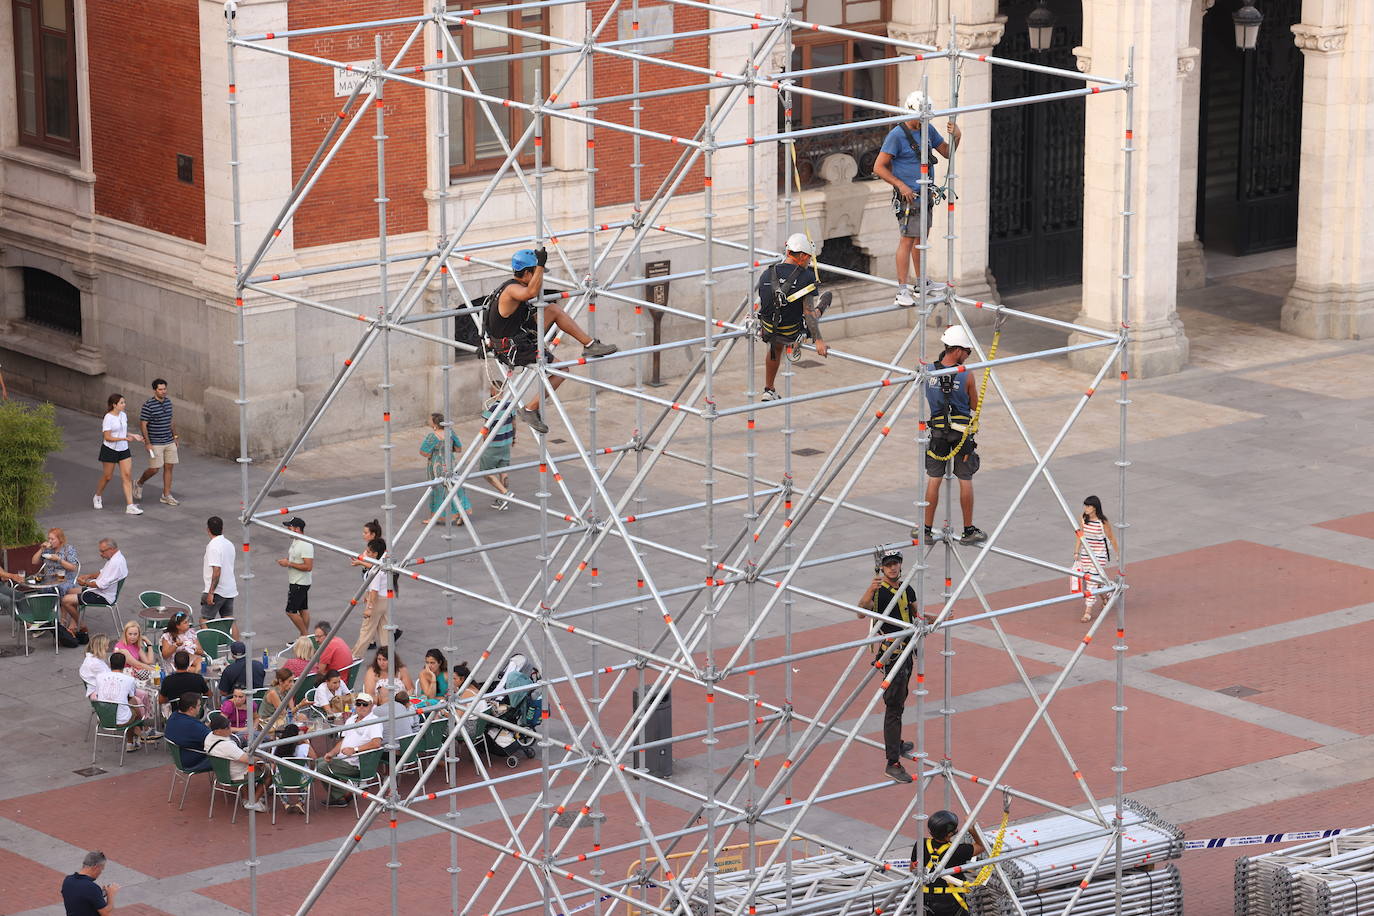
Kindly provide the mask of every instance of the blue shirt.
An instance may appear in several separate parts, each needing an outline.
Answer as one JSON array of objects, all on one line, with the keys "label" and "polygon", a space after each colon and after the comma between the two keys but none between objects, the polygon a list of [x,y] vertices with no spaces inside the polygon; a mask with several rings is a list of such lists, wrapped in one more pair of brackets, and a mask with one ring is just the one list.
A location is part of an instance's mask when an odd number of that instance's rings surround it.
[{"label": "blue shirt", "polygon": [[107,902],[103,891],[90,876],[77,872],[64,877],[61,890],[66,916],[98,916],[99,911],[105,907]]},{"label": "blue shirt", "polygon": [[171,398],[167,397],[160,401],[155,397],[151,397],[143,404],[140,415],[140,421],[148,423],[148,444],[157,445],[170,444],[173,440],[172,426],[173,418],[173,406]]},{"label": "blue shirt", "polygon": [[181,757],[184,768],[192,768],[204,762],[206,758],[202,752],[204,739],[210,732],[209,728],[198,719],[179,711],[173,713],[167,720],[164,733],[165,737],[181,748]]},{"label": "blue shirt", "polygon": [[[921,136],[918,128],[910,132],[916,143],[916,151],[913,151],[901,124],[893,127],[884,140],[879,152],[888,154],[893,157],[889,167],[897,179],[919,193],[920,169],[920,152]],[[932,164],[934,160],[935,150],[945,142],[943,136],[931,125],[927,123],[926,127]]]}]

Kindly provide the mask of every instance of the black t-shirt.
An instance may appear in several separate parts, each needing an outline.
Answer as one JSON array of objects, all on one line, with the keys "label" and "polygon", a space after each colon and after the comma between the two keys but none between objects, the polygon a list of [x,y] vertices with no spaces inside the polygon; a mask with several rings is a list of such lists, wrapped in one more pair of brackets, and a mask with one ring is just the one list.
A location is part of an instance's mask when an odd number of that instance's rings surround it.
[{"label": "black t-shirt", "polygon": [[[874,608],[875,613],[883,614],[887,618],[880,622],[880,632],[885,633],[899,632],[909,621],[903,619],[897,591],[888,585],[885,579],[874,592]],[[911,622],[919,619],[916,592],[908,585],[905,589],[907,612]]]},{"label": "black t-shirt", "polygon": [[175,700],[183,694],[188,692],[206,695],[210,693],[208,683],[200,673],[189,671],[178,671],[166,676],[163,680],[159,690],[160,699],[170,702]]},{"label": "black t-shirt", "polygon": [[73,873],[64,878],[61,890],[66,916],[98,916],[100,910],[106,906],[106,895],[90,876],[80,873]]},{"label": "black t-shirt", "polygon": [[[788,326],[798,325],[802,321],[804,295],[789,302],[785,300],[815,282],[815,274],[812,268],[785,260],[780,263],[763,271],[758,284],[758,291],[760,306],[760,316],[771,323]],[[773,282],[774,271],[784,300],[781,314],[775,322],[775,288]],[[806,294],[812,296],[813,291]]]},{"label": "black t-shirt", "polygon": [[[925,893],[925,910],[933,916],[948,916],[965,912],[953,895],[946,893]],[[938,863],[949,845],[926,839],[917,841],[912,851],[913,865],[919,857],[923,870],[929,868],[932,863]],[[970,843],[964,842],[957,846],[944,867],[949,868],[963,865],[974,859],[974,849]],[[955,887],[941,880],[937,880],[932,886]]]}]

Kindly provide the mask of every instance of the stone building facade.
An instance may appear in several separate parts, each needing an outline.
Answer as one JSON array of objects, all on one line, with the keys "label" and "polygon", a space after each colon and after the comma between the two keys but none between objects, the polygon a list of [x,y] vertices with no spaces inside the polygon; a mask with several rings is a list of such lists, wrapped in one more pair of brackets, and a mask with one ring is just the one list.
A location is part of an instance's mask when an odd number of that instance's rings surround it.
[{"label": "stone building facade", "polygon": [[[171,379],[182,429],[217,453],[237,451],[237,322],[224,8],[220,0],[170,5],[149,0],[0,0],[0,54],[16,64],[0,70],[0,359],[11,387],[98,414],[111,390],[139,398],[154,375]],[[1263,47],[1248,59],[1223,41],[1235,0],[1044,0],[1057,20],[1051,50],[1029,51],[1024,20],[1038,0],[793,0],[799,14],[851,30],[944,45],[951,31],[959,47],[1120,77],[1134,60],[1133,280],[1125,308],[1137,340],[1136,372],[1151,376],[1179,370],[1188,360],[1187,331],[1174,310],[1176,290],[1202,284],[1209,249],[1238,253],[1297,244],[1297,279],[1283,309],[1282,327],[1302,336],[1351,338],[1374,334],[1374,210],[1364,172],[1374,162],[1368,85],[1374,72],[1374,8],[1354,0],[1258,0],[1266,19]],[[986,111],[962,116],[952,259],[945,254],[945,211],[937,212],[929,269],[975,298],[1081,281],[1083,323],[1111,324],[1120,306],[1123,95],[1110,95],[1015,115]],[[454,111],[446,175],[439,154],[439,98],[407,86],[387,91],[389,249],[392,255],[435,247],[442,209],[453,227],[473,214],[500,145],[472,106]],[[340,87],[329,70],[275,55],[237,53],[244,238],[250,250],[263,235],[341,106]],[[324,392],[359,335],[357,323],[264,297],[246,298],[248,379],[257,447],[280,450]],[[875,132],[856,131],[797,146],[808,228],[825,246],[824,259],[891,276],[895,244],[886,185],[870,179]],[[376,255],[376,158],[370,129],[360,129],[273,245],[258,272],[282,274]],[[764,245],[783,235],[782,159],[772,153],[733,151],[717,158],[715,231],[742,239],[746,221],[745,156],[755,155]],[[595,219],[604,223],[632,213],[635,172],[647,198],[680,151],[646,141],[635,171],[627,136],[597,135]],[[419,0],[239,0],[238,29],[264,32],[427,11]],[[545,212],[554,226],[585,229],[589,218],[587,140],[582,127],[554,121],[545,146]],[[938,106],[952,97],[947,61],[810,77],[815,87],[891,103],[924,86]],[[393,349],[393,398],[404,422],[416,422],[442,401],[441,345],[408,339]],[[311,441],[340,440],[373,423],[380,410],[380,364],[373,360],[357,373]],[[535,212],[515,179],[505,179],[474,218],[464,239],[499,240],[530,232]],[[290,292],[356,312],[376,309],[377,271],[358,269],[292,281]],[[736,71],[750,51],[748,32],[678,38],[655,53],[697,66]],[[863,38],[809,35],[797,39],[793,68],[811,68],[886,54]],[[956,74],[963,105],[1053,87],[969,63]],[[703,119],[704,94],[645,103],[644,126],[688,136]],[[374,56],[373,35],[292,38],[290,50],[353,62]],[[573,36],[609,5],[602,1],[539,10],[519,25]],[[646,24],[683,33],[721,23],[700,9],[641,0]],[[522,63],[490,75],[520,98],[564,74],[556,55],[541,69]],[[480,365],[460,358],[449,378],[458,411],[475,411],[485,392]],[[666,238],[646,247],[640,262],[668,259],[674,271],[702,266],[700,244]],[[796,103],[797,127],[864,118],[865,110],[810,100]],[[691,231],[702,225],[701,195],[683,192],[669,206],[665,220]],[[836,308],[860,309],[888,298],[890,289],[841,283]],[[518,37],[499,48],[470,28],[456,37],[467,54],[519,52]],[[635,320],[612,307],[597,310],[600,336],[629,336]],[[584,93],[624,92],[626,67],[607,63]],[[676,86],[691,75],[646,66],[644,90]],[[463,278],[468,290],[489,290],[499,272],[475,266]],[[575,263],[585,263],[586,231],[560,239]],[[428,32],[401,60],[433,59],[437,44]],[[728,301],[748,292],[742,273],[716,288]],[[777,125],[776,105],[759,104],[755,132]],[[383,56],[400,51],[404,29],[382,32]],[[668,317],[662,333],[687,335],[684,320]],[[676,282],[673,298],[700,295],[691,283]],[[616,103],[601,115],[626,119],[629,103]],[[681,369],[685,353],[666,357],[665,374]],[[400,268],[391,272],[393,294],[407,279]],[[745,132],[743,111],[728,126]]]}]

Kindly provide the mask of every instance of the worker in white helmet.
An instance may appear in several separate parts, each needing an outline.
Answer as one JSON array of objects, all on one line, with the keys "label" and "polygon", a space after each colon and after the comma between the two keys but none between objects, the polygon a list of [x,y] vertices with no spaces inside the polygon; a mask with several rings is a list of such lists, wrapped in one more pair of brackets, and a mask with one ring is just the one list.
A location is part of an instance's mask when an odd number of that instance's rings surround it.
[{"label": "worker in white helmet", "polygon": [[[892,128],[887,135],[876,158],[872,172],[893,187],[892,201],[900,234],[896,255],[896,278],[899,285],[894,304],[910,307],[916,304],[909,278],[920,276],[920,250],[916,247],[922,224],[922,211],[919,205],[922,162],[921,117],[917,116]],[[925,125],[929,154],[927,161],[929,186],[934,191],[936,152],[948,159],[952,149],[959,144],[961,133],[956,123],[951,119],[946,125],[951,139],[947,142],[933,125]],[[925,94],[918,90],[907,95],[904,107],[913,112],[920,112],[928,106]],[[927,207],[924,213],[925,227],[929,228],[933,211],[934,194],[927,196]]]},{"label": "worker in white helmet", "polygon": [[[973,524],[974,497],[972,479],[980,465],[972,430],[968,428],[978,407],[978,392],[972,372],[956,372],[939,375],[929,379],[926,392],[930,413],[928,424],[931,439],[924,459],[928,477],[925,496],[926,503],[923,532],[912,531],[913,539],[922,536],[928,542],[936,539],[933,524],[939,500],[941,480],[949,470],[959,482],[960,502],[964,526],[959,542],[965,545],[974,545],[986,541],[987,535]],[[963,326],[956,325],[946,329],[940,337],[944,348],[932,369],[937,371],[962,366],[973,351],[973,342]]]},{"label": "worker in white helmet", "polygon": [[779,396],[774,387],[783,351],[786,347],[793,346],[793,355],[799,357],[802,337],[809,336],[814,342],[817,354],[823,357],[828,355],[828,346],[822,336],[819,320],[832,298],[829,292],[817,294],[817,274],[811,262],[815,254],[814,245],[806,234],[794,233],[787,239],[785,255],[781,262],[773,264],[763,272],[758,285],[760,329],[760,339],[770,346],[765,361],[765,385],[761,401],[777,400]]}]

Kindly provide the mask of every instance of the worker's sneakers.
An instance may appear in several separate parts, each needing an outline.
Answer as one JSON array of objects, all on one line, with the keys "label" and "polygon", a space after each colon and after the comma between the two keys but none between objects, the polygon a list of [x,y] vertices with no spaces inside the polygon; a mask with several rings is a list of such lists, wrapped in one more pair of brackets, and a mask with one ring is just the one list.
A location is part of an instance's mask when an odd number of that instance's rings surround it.
[{"label": "worker's sneakers", "polygon": [[910,783],[913,781],[911,775],[902,767],[900,763],[893,763],[886,766],[884,774],[896,782],[901,783]]},{"label": "worker's sneakers", "polygon": [[903,284],[898,287],[894,300],[894,304],[903,307],[913,307],[916,303],[911,287],[907,284]]},{"label": "worker's sneakers", "polygon": [[517,410],[516,414],[517,418],[526,424],[535,432],[541,434],[547,434],[549,428],[538,411],[522,407]]},{"label": "worker's sneakers", "polygon": [[913,540],[920,540],[924,543],[933,543],[943,539],[942,532],[937,532],[930,526],[923,526],[920,528],[914,528],[910,530],[910,535]]},{"label": "worker's sneakers", "polygon": [[608,356],[618,351],[618,346],[600,341],[599,339],[592,339],[583,351],[583,356],[587,358],[594,358]]},{"label": "worker's sneakers", "polygon": [[914,750],[914,743],[909,741],[902,741],[900,747],[901,752],[904,756]]},{"label": "worker's sneakers", "polygon": [[979,544],[984,542],[988,539],[988,535],[980,529],[975,526],[970,525],[965,527],[959,540],[962,545],[969,546]]},{"label": "worker's sneakers", "polygon": [[759,401],[766,402],[779,400],[780,396],[776,390],[772,388],[765,387]]}]

